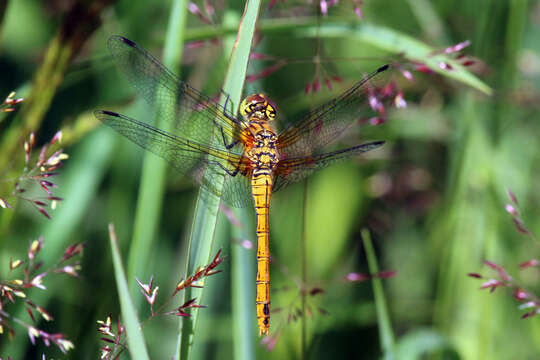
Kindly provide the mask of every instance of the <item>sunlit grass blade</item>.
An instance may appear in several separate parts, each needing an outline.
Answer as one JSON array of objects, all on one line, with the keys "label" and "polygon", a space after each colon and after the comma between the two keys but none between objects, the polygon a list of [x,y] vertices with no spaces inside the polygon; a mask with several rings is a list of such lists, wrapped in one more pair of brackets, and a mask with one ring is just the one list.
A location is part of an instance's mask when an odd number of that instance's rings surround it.
[{"label": "sunlit grass blade", "polygon": [[[233,353],[235,359],[244,360],[255,359],[255,324],[256,322],[254,300],[255,286],[255,261],[254,252],[247,249],[241,244],[243,240],[252,239],[254,234],[253,217],[247,212],[252,209],[240,208],[242,209],[230,209],[240,225],[232,225],[230,235],[232,239],[231,246],[231,290],[233,333]],[[235,13],[229,12],[224,20],[224,24],[239,24],[239,16]],[[226,38],[226,46],[233,51],[235,38],[231,35]],[[242,93],[237,95],[239,101]],[[241,77],[245,78],[245,72]]]},{"label": "sunlit grass blade", "polygon": [[231,258],[232,308],[234,358],[241,360],[255,359],[255,322],[256,324],[254,295],[255,293],[255,268],[256,270],[254,251],[243,246],[241,242],[254,238],[248,234],[253,234],[253,227],[248,225],[252,219],[246,212],[250,209],[237,209],[234,213],[242,224],[242,229],[232,225],[231,237],[234,241],[231,245]]},{"label": "sunlit grass blade", "polygon": [[109,228],[109,233],[114,269],[123,321],[125,325],[127,335],[128,349],[131,355],[131,358],[135,360],[147,360],[149,358],[144,339],[137,316],[135,308],[131,299],[122,263],[116,234],[114,230],[114,226],[110,223]]},{"label": "sunlit grass blade", "polygon": [[[385,360],[396,359],[394,352],[394,335],[391,324],[381,279],[380,279],[375,276],[372,279],[372,283],[375,301],[379,331],[381,343],[381,349]],[[379,272],[376,256],[373,247],[370,234],[367,229],[362,229],[361,233],[362,239],[366,254],[369,270],[372,275]]]},{"label": "sunlit grass blade", "polygon": [[[222,95],[220,102],[224,105],[226,101],[234,106],[234,111],[236,111],[241,99],[251,46],[260,7],[260,0],[247,1],[245,10],[239,26],[238,34],[232,50],[228,69],[223,88],[224,92],[228,96]],[[212,255],[212,244],[220,199],[200,188],[200,190],[190,238],[189,253],[186,270],[186,274],[190,273],[200,264],[206,263]],[[191,317],[184,317],[181,321],[177,357],[187,360],[193,343],[200,311],[194,310]],[[205,288],[187,288],[184,294],[184,299],[201,298]],[[219,188],[223,185],[214,183],[214,187]]]},{"label": "sunlit grass blade", "polygon": [[[220,327],[228,329],[226,321],[217,322],[215,318],[223,316],[228,319],[228,312],[222,313],[223,307],[223,293],[228,288],[228,283],[225,278],[229,272],[230,267],[228,267],[229,257],[227,256],[224,264],[220,265],[221,273],[215,276],[207,277],[204,281],[204,285],[206,289],[203,297],[197,299],[197,303],[202,304],[206,307],[200,315],[198,324],[196,340],[192,347],[190,354],[190,359],[207,359],[218,350],[208,344],[213,344],[216,339],[220,337]],[[228,254],[230,242],[229,239],[229,223],[226,217],[220,212],[217,221],[214,236],[214,246],[224,254]]]},{"label": "sunlit grass blade", "polygon": [[[146,276],[146,268],[148,259],[147,255],[156,241],[166,181],[166,176],[168,167],[166,162],[149,152],[145,152],[141,178],[141,184],[139,190],[133,236],[128,261],[128,272],[130,288],[132,295],[136,292],[135,276]],[[185,28],[187,11],[187,2],[183,0],[176,0],[173,4],[169,21],[163,56],[163,65],[178,74],[182,56],[184,32]],[[160,120],[156,115],[156,126],[166,131],[171,124]],[[161,108],[168,107],[175,107],[177,104],[170,104],[158,103],[157,106]]]},{"label": "sunlit grass blade", "polygon": [[[253,285],[243,283],[250,274],[252,274],[255,268],[248,259],[245,249],[234,252],[242,257],[234,260],[236,269],[235,283],[232,288],[235,293],[234,300],[240,302],[234,305],[236,311],[244,312],[244,314],[237,313],[233,314],[235,333],[233,340],[235,349],[243,351],[237,354],[242,359],[247,359],[254,358],[254,337],[253,333],[254,323],[254,305],[240,308],[254,293]],[[240,103],[243,92],[252,41],[258,19],[259,11],[261,4],[261,0],[247,0],[246,7],[240,25],[237,37],[233,45],[230,59],[229,70],[224,85],[224,90],[230,97],[237,110]],[[243,224],[248,224],[250,218],[245,211],[235,211],[235,213]],[[231,23],[236,16],[231,14],[232,18],[225,18],[225,23]],[[237,271],[244,271],[243,280]],[[250,265],[250,269],[246,268]],[[242,285],[242,289],[238,288]],[[251,325],[246,323],[251,322]]]},{"label": "sunlit grass blade", "polygon": [[[308,199],[309,179],[305,179],[303,183],[302,217],[301,238],[301,251],[300,255],[301,261],[301,273],[303,286],[307,285],[308,278],[307,269],[307,233],[306,214],[308,206]],[[301,296],[301,310],[303,315],[301,319],[301,359],[307,359],[307,334],[306,297],[307,296],[306,291],[302,291]]]}]

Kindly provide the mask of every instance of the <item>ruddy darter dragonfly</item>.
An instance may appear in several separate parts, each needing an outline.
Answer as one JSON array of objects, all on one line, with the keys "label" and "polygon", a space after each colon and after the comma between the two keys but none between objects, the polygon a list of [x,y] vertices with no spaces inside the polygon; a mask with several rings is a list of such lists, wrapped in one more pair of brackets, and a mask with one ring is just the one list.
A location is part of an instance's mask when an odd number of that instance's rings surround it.
[{"label": "ruddy darter dragonfly", "polygon": [[237,117],[231,110],[199,92],[178,78],[155,58],[134,42],[121,36],[112,36],[108,41],[108,46],[119,68],[141,95],[156,111],[156,115],[161,121],[165,120],[171,131],[166,131],[152,126],[150,122],[143,122],[111,111],[101,110],[94,112],[97,118],[140,146],[167,160],[176,170],[191,177],[207,190],[215,194],[228,204],[238,207],[254,205],[256,213],[258,246],[257,251],[256,308],[259,334],[268,334],[270,318],[269,233],[269,205],[271,193],[303,179],[315,171],[342,160],[382,146],[384,141],[372,142],[337,151],[325,153],[321,150],[345,131],[348,126],[368,115],[366,111],[368,80],[387,69],[387,65],[378,69],[338,97],[308,114],[303,120],[277,133],[272,124],[276,116],[276,109],[264,94],[253,94],[244,99],[240,106],[241,117]]}]

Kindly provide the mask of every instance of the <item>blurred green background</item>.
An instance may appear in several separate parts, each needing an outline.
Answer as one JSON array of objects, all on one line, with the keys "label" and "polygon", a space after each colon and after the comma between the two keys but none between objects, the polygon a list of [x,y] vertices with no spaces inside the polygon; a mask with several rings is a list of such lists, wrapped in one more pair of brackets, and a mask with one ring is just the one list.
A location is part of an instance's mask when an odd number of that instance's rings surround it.
[{"label": "blurred green background", "polygon": [[[415,82],[407,81],[397,70],[391,75],[403,90],[407,108],[389,112],[386,123],[374,129],[354,130],[337,148],[374,138],[388,141],[384,147],[360,159],[352,159],[311,176],[308,184],[298,184],[274,194],[270,212],[270,235],[272,259],[272,350],[257,337],[254,314],[255,251],[241,246],[244,240],[254,241],[253,215],[248,211],[241,231],[220,214],[212,254],[221,248],[227,257],[220,267],[223,272],[206,280],[204,297],[197,301],[209,307],[201,310],[190,359],[375,359],[392,355],[381,350],[381,319],[377,317],[371,281],[355,283],[344,280],[349,272],[369,273],[360,230],[369,228],[380,270],[395,270],[396,276],[382,281],[395,344],[393,359],[540,359],[540,324],[536,316],[525,320],[509,289],[479,290],[481,282],[466,275],[471,272],[494,275],[482,263],[487,259],[505,267],[521,284],[534,293],[540,278],[536,269],[519,270],[520,263],[540,255],[537,241],[518,232],[505,208],[508,187],[517,195],[525,223],[532,234],[540,231],[537,187],[539,174],[540,2],[520,0],[366,0],[342,2],[330,7],[327,16],[316,16],[321,3],[304,1],[278,1],[271,10],[263,1],[252,51],[270,56],[265,60],[251,59],[247,74],[258,74],[285,58],[286,64],[280,70],[245,85],[244,92],[263,91],[279,106],[281,128],[315,106],[334,97],[381,64],[394,61],[412,72]],[[14,90],[26,99],[19,111],[0,115],[0,197],[10,201],[15,210],[0,209],[0,278],[9,278],[9,258],[24,258],[30,240],[43,234],[45,246],[40,255],[46,266],[61,258],[64,248],[75,242],[86,242],[80,279],[49,275],[46,281],[47,290],[30,289],[27,294],[56,318],[53,323],[37,322],[34,326],[66,335],[76,346],[64,356],[55,346],[31,345],[25,329],[15,323],[16,337],[0,336],[0,358],[23,359],[53,358],[96,359],[103,344],[95,322],[120,313],[107,229],[108,222],[114,222],[131,286],[136,276],[146,283],[152,274],[160,290],[157,303],[165,301],[184,272],[197,192],[196,186],[167,167],[164,190],[156,178],[155,208],[146,209],[154,218],[136,214],[144,151],[95,120],[93,110],[106,109],[144,119],[151,111],[117,70],[106,48],[107,37],[117,33],[133,40],[160,59],[171,17],[171,1],[63,1],[1,0],[0,95]],[[215,12],[210,25],[188,12],[184,40],[181,66],[170,69],[212,97],[221,88],[244,3],[212,1]],[[23,166],[23,140],[34,130],[39,145],[48,141],[59,128],[64,132],[63,148],[71,157],[59,171],[54,194],[64,198],[49,220],[25,202],[8,197]],[[164,316],[151,320],[143,329],[151,359],[170,359],[176,346],[178,319]],[[476,62],[472,66],[428,74],[413,70],[418,63],[434,61],[431,53],[467,40],[472,44],[461,52]],[[253,300],[244,310],[253,329],[240,358],[232,313],[234,288],[244,288]],[[231,266],[235,256],[245,259],[246,278],[240,283]],[[141,320],[150,313],[138,289],[131,289]],[[6,312],[32,323],[24,308],[4,303]],[[132,247],[136,231],[150,237],[144,251]],[[305,86],[319,76],[324,83],[316,94],[305,94]],[[325,293],[309,296],[302,313],[302,289],[322,288]],[[487,87],[463,80],[472,71]],[[335,75],[342,79],[327,90],[324,78]],[[355,5],[363,11],[362,20],[354,12]],[[206,3],[196,2],[204,15]]]}]

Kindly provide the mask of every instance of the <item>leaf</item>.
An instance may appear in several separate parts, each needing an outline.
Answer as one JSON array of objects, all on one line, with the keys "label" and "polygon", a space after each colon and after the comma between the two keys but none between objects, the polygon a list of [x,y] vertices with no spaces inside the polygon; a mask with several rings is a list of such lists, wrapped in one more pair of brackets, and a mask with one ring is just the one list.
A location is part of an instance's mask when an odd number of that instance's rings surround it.
[{"label": "leaf", "polygon": [[131,299],[126,279],[118,246],[117,237],[112,224],[109,224],[109,234],[111,246],[115,276],[120,302],[122,317],[124,321],[127,334],[128,349],[133,360],[149,360],[149,358],[144,339],[139,323],[133,303]]}]

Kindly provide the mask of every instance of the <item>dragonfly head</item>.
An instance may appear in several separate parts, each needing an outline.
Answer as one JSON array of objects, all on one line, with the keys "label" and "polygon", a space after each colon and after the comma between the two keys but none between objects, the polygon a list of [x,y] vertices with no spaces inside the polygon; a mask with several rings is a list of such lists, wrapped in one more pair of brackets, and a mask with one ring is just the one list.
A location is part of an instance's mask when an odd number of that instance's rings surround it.
[{"label": "dragonfly head", "polygon": [[270,121],[274,120],[276,116],[276,111],[275,107],[267,98],[264,94],[260,93],[261,94],[253,94],[245,98],[242,102],[240,106],[240,111],[242,116],[249,120],[255,118],[259,120]]}]

